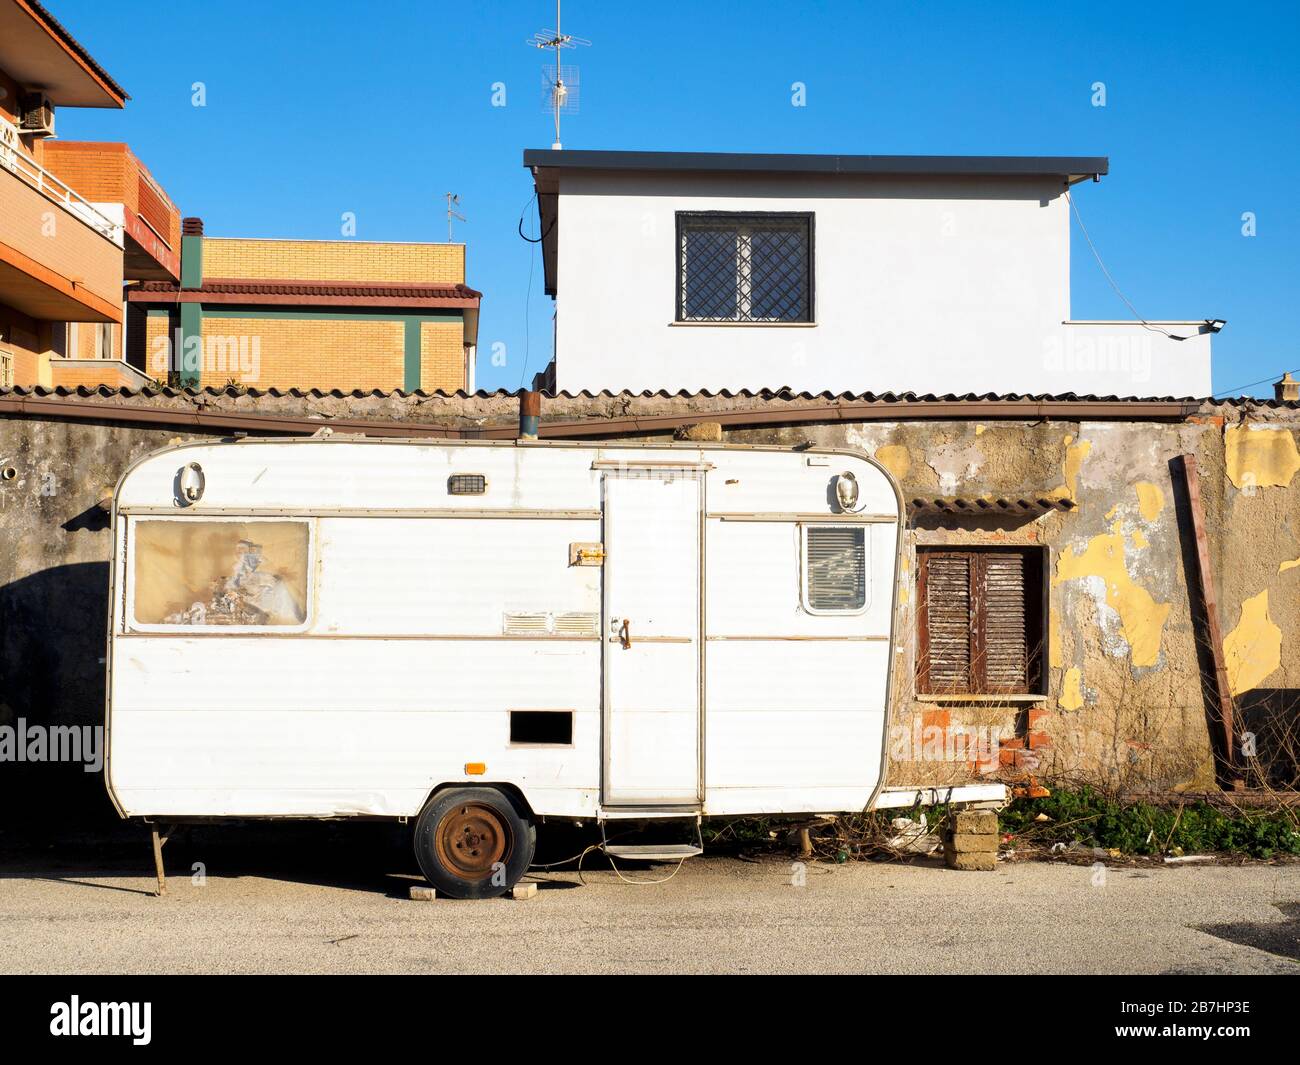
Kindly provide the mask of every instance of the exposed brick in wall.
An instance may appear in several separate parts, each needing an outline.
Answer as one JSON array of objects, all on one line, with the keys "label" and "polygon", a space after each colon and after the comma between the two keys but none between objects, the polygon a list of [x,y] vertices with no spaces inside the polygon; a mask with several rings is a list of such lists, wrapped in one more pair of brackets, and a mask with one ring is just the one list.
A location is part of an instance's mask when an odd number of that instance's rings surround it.
[{"label": "exposed brick in wall", "polygon": [[38,160],[48,170],[85,199],[93,203],[104,202],[124,203],[134,211],[136,206],[133,182],[127,181],[132,165],[132,158],[125,144],[102,142],[63,142],[56,140],[41,141]]},{"label": "exposed brick in wall", "polygon": [[268,319],[206,317],[203,323],[205,355],[200,385],[220,387],[230,381],[260,388],[318,387],[324,389],[401,389],[404,382],[404,325],[400,320]]},{"label": "exposed brick in wall", "polygon": [[466,388],[465,356],[463,340],[464,334],[462,322],[421,322],[421,367],[420,386],[422,390],[452,392]]},{"label": "exposed brick in wall", "polygon": [[396,282],[400,283],[439,282],[459,283],[465,281],[465,247],[460,244],[408,244],[348,241],[261,240],[254,239],[205,237],[203,245],[203,269],[205,278]]}]

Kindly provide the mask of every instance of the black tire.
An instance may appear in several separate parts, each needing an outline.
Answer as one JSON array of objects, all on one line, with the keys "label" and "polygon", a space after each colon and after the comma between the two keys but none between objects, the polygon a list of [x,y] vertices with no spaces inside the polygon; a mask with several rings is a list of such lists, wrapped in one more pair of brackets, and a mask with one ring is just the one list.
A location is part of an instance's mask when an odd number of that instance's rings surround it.
[{"label": "black tire", "polygon": [[414,834],[414,849],[421,871],[440,894],[459,899],[482,899],[502,896],[524,876],[533,860],[536,842],[536,827],[503,792],[487,787],[465,787],[447,789],[434,795],[417,818]]}]

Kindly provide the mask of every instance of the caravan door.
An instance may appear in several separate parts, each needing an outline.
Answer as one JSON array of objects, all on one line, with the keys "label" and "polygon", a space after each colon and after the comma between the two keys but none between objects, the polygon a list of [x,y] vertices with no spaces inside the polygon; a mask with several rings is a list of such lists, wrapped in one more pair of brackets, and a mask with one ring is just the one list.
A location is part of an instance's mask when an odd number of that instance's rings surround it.
[{"label": "caravan door", "polygon": [[702,796],[701,763],[701,564],[705,468],[688,463],[609,464],[603,475],[604,569],[604,617],[603,804],[610,806],[698,806]]}]

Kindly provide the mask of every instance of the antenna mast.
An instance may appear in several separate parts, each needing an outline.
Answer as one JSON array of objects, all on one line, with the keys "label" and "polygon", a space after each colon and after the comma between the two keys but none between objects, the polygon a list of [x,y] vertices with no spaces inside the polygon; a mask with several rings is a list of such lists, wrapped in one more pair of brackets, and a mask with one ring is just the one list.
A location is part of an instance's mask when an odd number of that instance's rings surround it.
[{"label": "antenna mast", "polygon": [[563,67],[560,62],[560,54],[563,49],[591,45],[590,40],[561,33],[561,0],[556,0],[556,26],[554,30],[544,29],[535,34],[528,43],[539,49],[552,49],[555,57],[553,76],[549,70],[544,73],[544,83],[546,88],[547,104],[553,115],[555,134],[553,149],[558,150],[562,147],[560,138],[561,110],[577,111],[578,72],[576,67]]},{"label": "antenna mast", "polygon": [[460,199],[458,195],[448,192],[445,196],[447,204],[448,243],[453,243],[453,219],[457,219],[463,222],[467,222],[466,218],[453,208],[460,205]]}]

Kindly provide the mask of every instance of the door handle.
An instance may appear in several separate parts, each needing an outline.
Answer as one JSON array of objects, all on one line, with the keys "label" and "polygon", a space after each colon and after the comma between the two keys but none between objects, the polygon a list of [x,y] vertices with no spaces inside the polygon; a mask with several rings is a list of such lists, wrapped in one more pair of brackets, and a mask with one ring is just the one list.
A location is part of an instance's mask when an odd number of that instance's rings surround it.
[{"label": "door handle", "polygon": [[623,649],[629,649],[631,645],[630,628],[630,620],[625,618],[622,622],[618,635],[619,640]]}]

